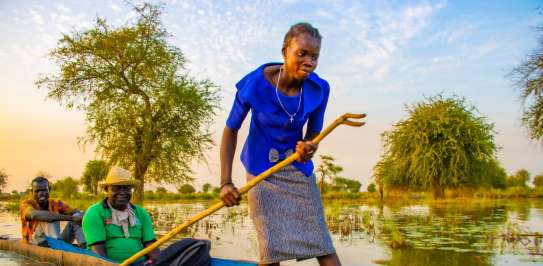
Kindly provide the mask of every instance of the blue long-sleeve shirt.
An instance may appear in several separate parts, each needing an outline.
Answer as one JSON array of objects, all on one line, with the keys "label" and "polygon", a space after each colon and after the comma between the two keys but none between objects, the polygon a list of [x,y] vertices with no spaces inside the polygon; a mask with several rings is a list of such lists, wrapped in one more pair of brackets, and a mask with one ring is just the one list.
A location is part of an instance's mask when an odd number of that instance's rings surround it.
[{"label": "blue long-sleeve shirt", "polygon": [[[308,134],[317,134],[322,130],[325,111],[330,91],[328,82],[312,72],[303,83],[303,92],[296,96],[286,96],[280,93],[276,94],[275,88],[264,76],[264,68],[271,65],[276,65],[281,63],[269,63],[261,66],[248,74],[236,84],[237,90],[236,96],[225,126],[238,131],[250,109],[252,113],[249,133],[241,153],[241,161],[249,173],[256,176],[263,172],[295,151],[296,142],[303,139],[303,129],[306,122]],[[292,165],[309,177],[313,172],[314,166],[312,161],[301,163],[296,161]],[[290,115],[296,114],[292,123],[288,114],[283,109],[278,100],[278,96]],[[296,113],[300,100],[302,96],[298,112]]]}]

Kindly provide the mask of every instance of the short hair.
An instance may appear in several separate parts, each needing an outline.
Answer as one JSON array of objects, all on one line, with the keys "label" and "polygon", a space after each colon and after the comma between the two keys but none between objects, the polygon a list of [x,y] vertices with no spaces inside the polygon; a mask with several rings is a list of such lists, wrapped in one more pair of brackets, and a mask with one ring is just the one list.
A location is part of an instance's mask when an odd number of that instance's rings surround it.
[{"label": "short hair", "polygon": [[31,187],[34,183],[47,182],[48,188],[50,187],[49,180],[46,178],[42,176],[37,176],[39,177],[36,177],[32,180],[31,185]]},{"label": "short hair", "polygon": [[317,39],[319,42],[322,40],[322,36],[320,34],[318,29],[314,27],[309,23],[305,22],[301,22],[291,26],[289,30],[285,35],[283,44],[283,48],[287,47],[289,44],[291,39],[301,34],[306,33]]}]

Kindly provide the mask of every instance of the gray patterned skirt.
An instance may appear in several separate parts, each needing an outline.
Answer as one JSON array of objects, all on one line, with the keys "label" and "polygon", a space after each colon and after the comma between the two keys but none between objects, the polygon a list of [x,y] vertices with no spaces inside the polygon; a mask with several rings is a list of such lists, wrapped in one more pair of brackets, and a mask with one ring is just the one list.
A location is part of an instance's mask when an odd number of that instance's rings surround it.
[{"label": "gray patterned skirt", "polygon": [[[325,222],[320,194],[316,184],[315,176],[307,177],[293,166],[289,165],[261,182],[248,192],[248,199],[250,210],[250,215],[256,228],[259,252],[259,263],[266,264],[295,259],[300,260],[327,255],[335,253],[331,238]],[[248,180],[255,177],[247,173]]]}]

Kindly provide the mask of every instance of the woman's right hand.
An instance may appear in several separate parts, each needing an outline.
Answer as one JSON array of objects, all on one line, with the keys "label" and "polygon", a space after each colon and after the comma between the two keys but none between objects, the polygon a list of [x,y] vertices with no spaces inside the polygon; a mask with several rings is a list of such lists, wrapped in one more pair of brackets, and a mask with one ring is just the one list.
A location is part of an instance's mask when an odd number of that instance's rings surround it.
[{"label": "woman's right hand", "polygon": [[227,207],[231,207],[235,205],[239,205],[241,198],[239,191],[237,189],[234,184],[230,183],[226,184],[221,188],[220,193],[220,197],[221,199]]}]

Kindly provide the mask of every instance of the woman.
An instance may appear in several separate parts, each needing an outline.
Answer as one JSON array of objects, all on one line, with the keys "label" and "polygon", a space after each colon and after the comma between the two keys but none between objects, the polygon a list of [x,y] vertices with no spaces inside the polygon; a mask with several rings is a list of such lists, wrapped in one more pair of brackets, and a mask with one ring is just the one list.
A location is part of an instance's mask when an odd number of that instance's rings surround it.
[{"label": "woman", "polygon": [[[260,261],[260,265],[279,265],[280,261],[295,259],[299,260],[316,257],[321,265],[340,265],[324,220],[323,209],[313,170],[311,159],[318,146],[310,141],[322,131],[324,114],[329,94],[329,84],[314,73],[319,56],[321,40],[318,30],[307,23],[299,23],[292,26],[285,36],[282,49],[284,63],[267,63],[247,75],[236,84],[238,91],[224,130],[221,143],[221,198],[228,207],[239,204],[240,196],[235,186],[231,181],[232,164],[237,140],[237,133],[249,110],[252,112],[250,130],[241,155],[241,159],[247,172],[247,180],[251,179],[290,155],[296,150],[300,155],[300,160],[275,173],[249,191],[248,196],[251,217],[257,231]],[[306,137],[303,137],[303,128],[307,121]]]}]

